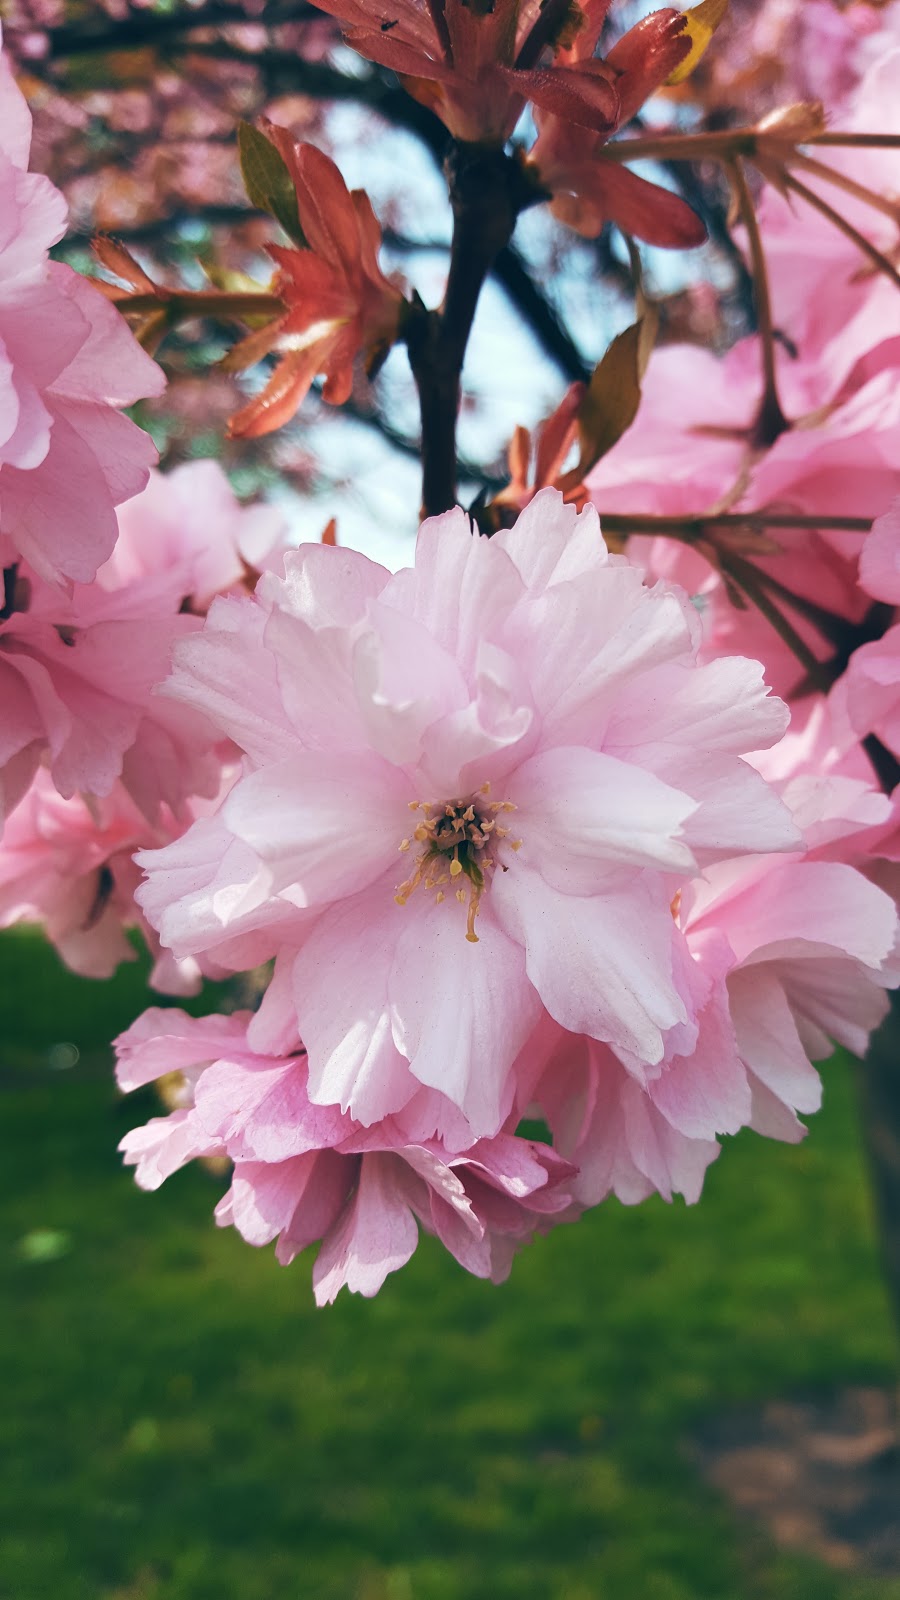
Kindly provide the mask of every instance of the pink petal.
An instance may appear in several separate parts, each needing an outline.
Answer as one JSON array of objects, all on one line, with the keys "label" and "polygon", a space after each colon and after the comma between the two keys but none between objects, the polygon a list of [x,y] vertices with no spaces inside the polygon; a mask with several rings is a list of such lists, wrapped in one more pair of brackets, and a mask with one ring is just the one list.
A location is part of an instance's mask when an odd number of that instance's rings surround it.
[{"label": "pink petal", "polygon": [[301,752],[239,780],[226,799],[221,813],[228,828],[260,857],[269,870],[272,892],[291,886],[293,900],[302,907],[320,904],[358,890],[386,871],[410,825],[410,788],[403,774],[374,755],[327,752]]},{"label": "pink petal", "polygon": [[401,1109],[416,1091],[417,1083],[393,1041],[388,994],[388,982],[397,939],[414,907],[401,909],[393,903],[393,884],[383,881],[368,891],[330,909],[317,922],[295,960],[293,975],[295,1003],[309,1062],[309,1093],[316,1103],[338,1105],[366,1127]]},{"label": "pink petal", "polygon": [[476,1137],[495,1134],[508,1113],[514,1089],[510,1067],[540,1015],[538,998],[525,976],[522,950],[496,923],[488,910],[489,888],[476,928],[478,944],[466,939],[466,912],[451,896],[441,905],[414,896],[405,909],[406,925],[398,938],[389,987],[395,1041],[409,1060],[411,1073],[422,1083],[440,1090],[464,1112]]},{"label": "pink petal", "polygon": [[652,1064],[663,1060],[665,1031],[688,1019],[684,1002],[674,986],[672,976],[673,923],[665,895],[653,879],[592,899],[560,894],[545,883],[541,876],[517,862],[507,875],[496,874],[490,889],[492,908],[510,935],[525,945],[527,973],[548,1011],[565,1028],[617,1046]]},{"label": "pink petal", "polygon": [[342,1217],[324,1240],[313,1270],[313,1283],[317,1305],[331,1303],[343,1285],[369,1298],[377,1293],[390,1272],[397,1270],[411,1258],[418,1241],[418,1230],[410,1205],[410,1182],[397,1157],[383,1153],[363,1156],[358,1190]]},{"label": "pink petal", "polygon": [[697,808],[695,801],[641,768],[583,748],[564,746],[542,751],[524,763],[507,784],[505,793],[518,809],[514,818],[505,818],[523,840],[521,860],[541,873],[554,888],[569,894],[586,895],[600,891],[608,884],[610,862],[690,872],[695,863],[691,851],[681,840],[684,822]]}]

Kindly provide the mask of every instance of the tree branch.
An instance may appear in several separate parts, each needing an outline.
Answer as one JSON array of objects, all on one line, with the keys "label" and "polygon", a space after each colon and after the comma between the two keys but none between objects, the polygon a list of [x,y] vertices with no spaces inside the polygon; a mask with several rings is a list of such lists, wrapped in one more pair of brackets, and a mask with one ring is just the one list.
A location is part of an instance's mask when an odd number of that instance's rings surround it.
[{"label": "tree branch", "polygon": [[[270,28],[288,23],[322,18],[324,14],[306,0],[285,0],[280,4],[268,4],[262,16],[250,16],[244,6],[227,3],[223,0],[212,0],[201,9],[188,8],[166,15],[146,11],[121,18],[104,18],[101,25],[68,24],[43,30],[47,47],[42,60],[60,61],[80,56],[141,47],[175,39],[178,35],[226,25]],[[9,26],[4,33],[5,43],[15,52],[16,39],[21,32],[42,32],[38,27],[20,31]]]},{"label": "tree branch", "polygon": [[464,357],[480,293],[500,251],[509,243],[519,212],[539,198],[539,192],[531,187],[519,163],[499,149],[455,141],[445,164],[454,223],[448,279],[443,305],[437,313],[422,308],[408,319],[407,342],[410,363],[419,395],[422,423],[423,515],[435,515],[454,506],[457,498],[456,431]]}]

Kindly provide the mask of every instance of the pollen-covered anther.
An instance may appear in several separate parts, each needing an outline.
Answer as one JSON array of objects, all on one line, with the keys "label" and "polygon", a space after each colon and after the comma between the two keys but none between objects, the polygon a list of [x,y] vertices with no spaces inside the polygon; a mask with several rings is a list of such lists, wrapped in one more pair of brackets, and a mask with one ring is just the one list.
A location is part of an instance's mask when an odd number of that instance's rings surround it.
[{"label": "pollen-covered anther", "polygon": [[[396,904],[404,905],[419,886],[436,891],[435,903],[445,900],[443,885],[454,885],[457,902],[468,903],[466,938],[471,942],[479,942],[474,927],[482,895],[496,866],[507,867],[495,858],[495,850],[509,835],[510,829],[499,824],[499,814],[516,808],[510,801],[489,801],[490,783],[485,783],[470,797],[441,802],[409,801],[409,809],[422,815],[411,835],[422,847],[411,874],[398,888],[395,895]],[[411,840],[404,838],[399,847],[402,853],[411,848]],[[464,876],[469,880],[468,892],[460,881]],[[511,841],[511,848],[517,849],[522,841]]]}]

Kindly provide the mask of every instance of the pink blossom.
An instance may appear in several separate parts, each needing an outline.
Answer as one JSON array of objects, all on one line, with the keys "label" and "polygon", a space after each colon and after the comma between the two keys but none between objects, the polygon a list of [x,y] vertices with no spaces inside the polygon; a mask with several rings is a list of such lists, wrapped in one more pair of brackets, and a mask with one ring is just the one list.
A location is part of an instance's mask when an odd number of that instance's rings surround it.
[{"label": "pink blossom", "polygon": [[98,588],[77,588],[70,597],[21,573],[18,586],[28,585],[28,611],[14,612],[0,627],[0,676],[5,710],[0,747],[7,809],[23,795],[41,758],[46,760],[59,793],[69,799],[78,791],[107,796],[119,776],[151,819],[164,802],[177,809],[189,793],[216,792],[219,766],[212,754],[215,736],[198,714],[153,698],[153,690],[166,676],[175,639],[200,626],[197,618],[177,613],[177,605],[141,604],[142,597],[127,589],[111,596]]},{"label": "pink blossom", "polygon": [[415,567],[393,575],[347,550],[306,545],[287,558],[285,580],[264,577],[253,600],[215,602],[203,633],[180,647],[168,693],[210,716],[245,753],[245,771],[215,817],[194,826],[176,845],[140,857],[150,876],[140,904],[177,957],[204,952],[226,965],[243,966],[277,953],[292,969],[293,1004],[310,1060],[310,1096],[371,1125],[412,1105],[420,1086],[438,1091],[477,1137],[497,1134],[516,1095],[512,1067],[544,1008],[561,1024],[652,1066],[696,1039],[696,1001],[669,902],[681,881],[705,864],[739,852],[788,848],[797,841],[785,810],[739,753],[771,744],[785,728],[785,708],[768,697],[757,664],[734,658],[698,668],[696,614],[679,592],[660,584],[649,590],[627,562],[607,556],[592,509],[579,515],[549,489],[538,495],[512,530],[478,539],[461,511],[433,519],[420,530]]},{"label": "pink blossom", "polygon": [[322,1241],[312,1278],[318,1304],[330,1302],[342,1286],[371,1297],[390,1273],[405,1264],[415,1250],[419,1226],[438,1237],[468,1272],[497,1281],[508,1274],[514,1250],[550,1222],[574,1213],[566,1188],[573,1169],[546,1146],[502,1132],[450,1157],[436,1141],[412,1145],[393,1122],[362,1130],[335,1107],[316,1106],[308,1096],[308,1063],[300,1045],[288,1056],[261,1056],[251,1044],[252,1020],[248,1013],[193,1019],[175,1010],[150,1010],[116,1041],[119,1084],[127,1090],[178,1072],[175,1111],[127,1134],[120,1147],[143,1188],[154,1188],[190,1158],[227,1155],[235,1162],[231,1187],[215,1211],[219,1225],[233,1224],[248,1242],[262,1246],[277,1238],[277,1258],[285,1265],[310,1244]]},{"label": "pink blossom", "polygon": [[[885,990],[896,986],[897,913],[893,898],[845,862],[822,859],[775,861],[762,859],[748,864],[731,863],[712,869],[685,894],[682,913],[689,945],[697,951],[709,937],[725,938],[734,960],[727,974],[728,1005],[738,1049],[752,1092],[751,1126],[766,1136],[794,1141],[805,1131],[796,1114],[818,1110],[822,1087],[810,1062],[826,1059],[837,1042],[858,1055],[865,1054],[870,1034],[888,1011]],[[816,797],[819,812],[834,799],[834,792],[823,788]]]},{"label": "pink blossom", "polygon": [[165,473],[151,470],[145,490],[121,506],[118,512],[119,537],[112,555],[96,575],[102,589],[119,591],[144,579],[169,586],[178,606],[189,606],[192,612],[204,612],[214,596],[243,583],[249,570],[262,570],[288,542],[288,530],[283,515],[275,506],[263,504],[241,506],[221,466],[215,460],[194,460]]},{"label": "pink blossom", "polygon": [[[893,623],[880,637],[861,644],[851,655],[845,679],[837,687],[834,698],[845,708],[849,723],[858,737],[873,733],[896,756],[900,756],[900,625]],[[894,608],[900,598],[900,502],[899,498],[886,513],[875,521],[863,547],[860,558],[860,586],[868,594]]]},{"label": "pink blossom", "polygon": [[284,538],[282,519],[272,507],[240,507],[218,465],[196,461],[167,476],[155,475],[144,493],[121,508],[119,537],[113,556],[100,567],[93,585],[75,585],[67,595],[20,564],[7,600],[8,616],[0,622],[0,685],[5,709],[0,739],[0,784],[6,813],[22,798],[41,759],[46,760],[59,793],[69,799],[78,791],[106,797],[118,778],[152,824],[164,808],[181,815],[188,795],[214,795],[219,788],[221,764],[215,749],[219,736],[200,712],[155,695],[169,671],[175,643],[202,625],[192,609],[205,606],[216,587],[238,585],[250,561],[265,564],[269,548]]},{"label": "pink blossom", "polygon": [[765,1136],[796,1143],[806,1131],[798,1116],[818,1110],[822,1086],[812,1063],[828,1057],[838,1042],[860,1056],[887,1009],[886,989],[897,985],[897,917],[893,897],[844,862],[827,858],[855,832],[857,840],[891,809],[886,799],[848,780],[819,781],[814,787],[792,787],[796,814],[816,848],[811,859],[734,861],[712,867],[679,896],[679,913],[701,998],[696,1045],[675,1053],[651,1072],[616,1056],[608,1047],[544,1024],[530,1041],[526,1094],[548,1119],[557,1148],[579,1168],[570,1190],[576,1203],[589,1207],[612,1193],[629,1205],[656,1191],[669,1201],[679,1191],[690,1204],[699,1198],[706,1169],[719,1152],[718,1136],[748,1125]]},{"label": "pink blossom", "polygon": [[116,409],[163,389],[163,373],[138,346],[123,319],[88,282],[68,267],[47,262],[47,249],[64,234],[66,203],[47,178],[26,172],[30,143],[30,115],[4,59],[0,63],[0,566],[8,567],[23,558],[44,579],[89,581],[112,549],[116,538],[115,506],[142,488],[156,453],[148,437]]},{"label": "pink blossom", "polygon": [[105,800],[87,800],[79,794],[63,800],[45,771],[39,771],[28,793],[8,817],[0,847],[0,928],[23,922],[39,922],[68,968],[84,976],[103,979],[112,975],[121,963],[135,960],[135,952],[125,930],[138,929],[154,958],[150,985],[168,993],[191,994],[200,986],[200,971],[196,961],[177,962],[161,946],[133,899],[141,875],[132,858],[137,848],[166,842],[181,830],[170,814],[159,827],[151,829],[120,783]]}]

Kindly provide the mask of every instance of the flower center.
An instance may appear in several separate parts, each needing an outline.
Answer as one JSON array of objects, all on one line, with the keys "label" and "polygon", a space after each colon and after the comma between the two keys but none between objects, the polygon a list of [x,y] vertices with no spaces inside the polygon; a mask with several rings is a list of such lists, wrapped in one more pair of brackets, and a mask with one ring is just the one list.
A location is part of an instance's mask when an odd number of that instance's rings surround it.
[{"label": "flower center", "polygon": [[[400,852],[408,852],[417,841],[422,847],[409,877],[397,888],[395,902],[402,907],[419,886],[434,891],[438,904],[445,899],[445,886],[450,885],[461,904],[468,898],[467,941],[479,942],[473,927],[483,892],[497,866],[506,871],[506,866],[497,860],[497,848],[511,831],[499,821],[503,814],[516,810],[511,801],[489,801],[490,784],[485,782],[475,794],[467,798],[444,801],[411,801],[409,810],[422,814],[411,836],[400,843]],[[513,840],[509,847],[516,851],[523,841]]]}]

